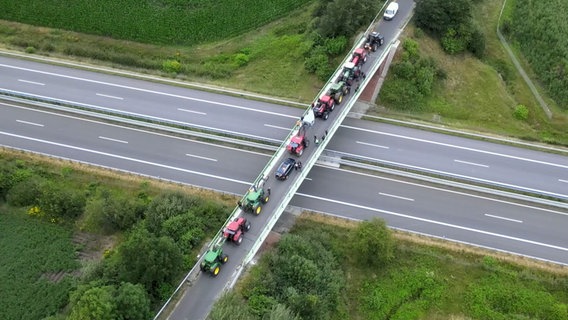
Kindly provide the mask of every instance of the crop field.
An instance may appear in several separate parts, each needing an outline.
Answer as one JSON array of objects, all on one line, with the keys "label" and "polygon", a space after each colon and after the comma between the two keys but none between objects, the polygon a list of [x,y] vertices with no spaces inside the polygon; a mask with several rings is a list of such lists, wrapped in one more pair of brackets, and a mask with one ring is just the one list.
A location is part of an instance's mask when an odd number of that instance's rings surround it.
[{"label": "crop field", "polygon": [[72,272],[78,268],[78,262],[75,258],[75,249],[71,239],[72,231],[67,227],[35,219],[28,216],[23,209],[8,209],[2,205],[0,209],[0,280],[0,319],[8,320],[17,319],[40,319],[47,315],[56,313],[63,306],[67,304],[69,291],[72,287],[71,278],[64,276],[66,272]]},{"label": "crop field", "polygon": [[295,9],[313,0],[218,0],[214,1],[202,0],[71,0],[64,1],[56,0],[18,0],[0,0],[0,19],[15,21],[38,26],[62,29],[114,38],[148,43],[176,45],[189,45],[223,39],[249,31],[282,16]]},{"label": "crop field", "polygon": [[510,21],[506,19],[504,31],[510,34],[542,82],[550,94],[564,110],[568,110],[568,60],[566,60],[568,49],[568,43],[565,38],[568,33],[568,22],[565,17],[568,10],[568,2],[564,0],[540,1],[516,0],[511,3],[513,7]]}]

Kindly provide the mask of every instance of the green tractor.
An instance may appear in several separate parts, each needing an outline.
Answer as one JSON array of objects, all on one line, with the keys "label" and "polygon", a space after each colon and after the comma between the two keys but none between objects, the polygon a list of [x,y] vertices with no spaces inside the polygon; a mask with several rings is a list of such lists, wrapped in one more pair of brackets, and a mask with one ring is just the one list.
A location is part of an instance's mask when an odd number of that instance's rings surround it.
[{"label": "green tractor", "polygon": [[270,188],[266,189],[264,187],[268,179],[268,176],[266,176],[261,179],[255,184],[250,187],[247,193],[244,198],[237,203],[239,207],[244,211],[253,213],[257,215],[261,213],[263,205],[269,201],[270,193]]},{"label": "green tractor", "polygon": [[206,252],[204,257],[200,265],[201,271],[208,273],[215,277],[219,274],[222,264],[225,264],[228,260],[228,255],[224,254],[221,245],[215,245]]},{"label": "green tractor", "polygon": [[263,205],[269,201],[270,191],[266,191],[262,188],[258,188],[252,187],[248,192],[245,197],[243,202],[239,202],[239,206],[243,211],[247,212],[251,212],[257,215],[261,213]]},{"label": "green tractor", "polygon": [[343,97],[349,94],[351,90],[351,87],[344,81],[338,81],[331,86],[328,92],[328,95],[333,97],[333,100],[334,98],[336,104],[341,104]]}]

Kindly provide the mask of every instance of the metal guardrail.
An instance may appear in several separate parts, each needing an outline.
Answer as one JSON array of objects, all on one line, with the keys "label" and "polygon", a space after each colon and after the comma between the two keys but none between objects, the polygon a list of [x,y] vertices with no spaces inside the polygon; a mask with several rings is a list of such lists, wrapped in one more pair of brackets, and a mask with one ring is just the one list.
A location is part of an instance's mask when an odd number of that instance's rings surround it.
[{"label": "metal guardrail", "polygon": [[[196,133],[200,131],[214,133],[212,134],[236,137],[245,140],[260,141],[277,145],[282,142],[276,139],[265,138],[261,139],[254,135],[236,132],[222,129],[212,128],[190,123],[135,113],[107,108],[99,106],[71,101],[63,100],[37,95],[1,88],[0,89],[0,94],[4,99],[16,102],[25,103],[36,102],[39,106],[61,111],[71,112],[110,120],[116,120],[118,116],[123,119],[138,120],[137,125],[141,125],[142,121],[153,124],[152,128],[158,125],[164,125],[189,129]],[[207,138],[211,138],[210,134]],[[96,113],[100,114],[97,117]]]}]

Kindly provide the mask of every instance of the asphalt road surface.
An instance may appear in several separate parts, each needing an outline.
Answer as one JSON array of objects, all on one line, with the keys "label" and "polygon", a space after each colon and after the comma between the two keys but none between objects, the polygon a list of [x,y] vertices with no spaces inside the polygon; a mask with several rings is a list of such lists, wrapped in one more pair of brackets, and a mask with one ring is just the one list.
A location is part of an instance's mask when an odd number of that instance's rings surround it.
[{"label": "asphalt road surface", "polygon": [[[568,264],[568,240],[566,211],[543,209],[495,199],[485,195],[475,195],[400,180],[355,173],[335,168],[315,166],[290,204],[304,208],[359,219],[382,217],[391,226],[438,236],[561,263]],[[262,154],[132,129],[0,103],[0,145],[18,148],[161,178],[240,195],[244,193],[271,156]],[[247,250],[265,222],[274,203],[269,203],[262,215],[252,218],[253,226],[239,250]],[[276,181],[272,175],[268,185],[272,190],[272,199],[276,199],[285,192],[290,181]],[[224,271],[214,283],[220,283],[232,273]],[[296,177],[294,171],[289,179]],[[231,270],[230,264],[224,269]]]}]

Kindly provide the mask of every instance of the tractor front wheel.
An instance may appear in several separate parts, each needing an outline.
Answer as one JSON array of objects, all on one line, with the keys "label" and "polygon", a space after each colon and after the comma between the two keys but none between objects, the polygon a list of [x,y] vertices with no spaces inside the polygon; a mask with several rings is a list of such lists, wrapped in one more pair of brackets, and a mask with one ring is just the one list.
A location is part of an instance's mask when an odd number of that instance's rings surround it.
[{"label": "tractor front wheel", "polygon": [[260,214],[262,209],[261,210],[261,206],[258,206],[255,210],[255,214],[258,215]]},{"label": "tractor front wheel", "polygon": [[220,270],[220,268],[221,267],[217,266],[213,269],[212,274],[215,277],[219,274]]},{"label": "tractor front wheel", "polygon": [[335,103],[333,101],[331,102],[330,111],[333,111],[335,107]]},{"label": "tractor front wheel", "polygon": [[297,155],[300,156],[302,155],[304,150],[302,149],[299,151],[297,151]]},{"label": "tractor front wheel", "polygon": [[243,239],[241,235],[236,242],[237,245],[240,245],[242,243],[242,239]]},{"label": "tractor front wheel", "polygon": [[224,254],[224,255],[221,256],[221,262],[224,264],[228,262],[228,256]]},{"label": "tractor front wheel", "polygon": [[269,200],[269,196],[266,196],[264,199],[264,203],[266,204]]},{"label": "tractor front wheel", "polygon": [[327,120],[329,117],[329,113],[327,112],[325,112],[322,117],[323,120]]}]

